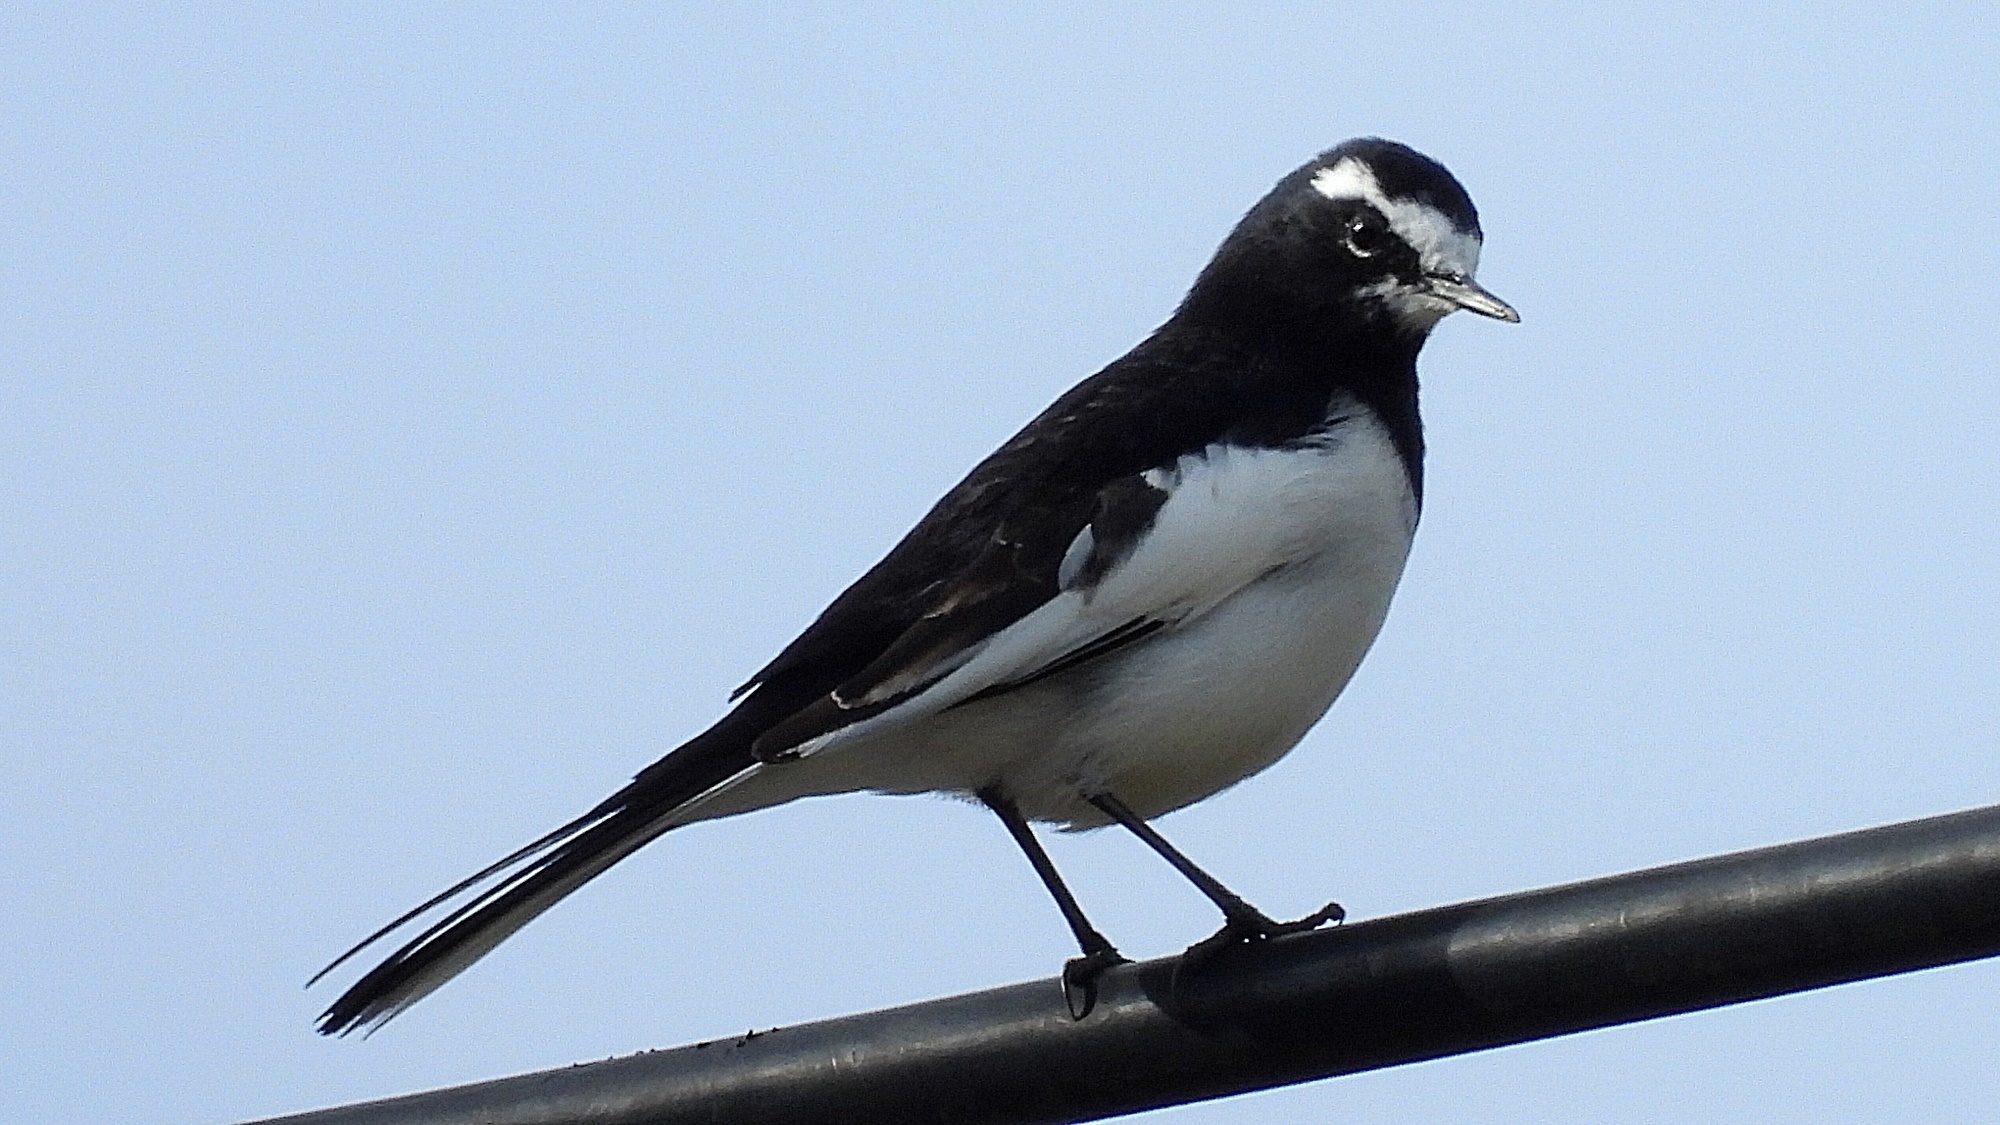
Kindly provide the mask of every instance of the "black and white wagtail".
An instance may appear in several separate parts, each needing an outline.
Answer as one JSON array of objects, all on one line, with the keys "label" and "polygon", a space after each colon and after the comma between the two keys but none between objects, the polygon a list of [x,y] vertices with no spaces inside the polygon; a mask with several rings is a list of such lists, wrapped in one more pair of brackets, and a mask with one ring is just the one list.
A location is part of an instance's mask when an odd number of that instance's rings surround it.
[{"label": "black and white wagtail", "polygon": [[1198,868],[1146,824],[1265,769],[1294,746],[1344,688],[1383,623],[1418,521],[1423,453],[1415,359],[1431,328],[1454,309],[1517,322],[1516,311],[1472,280],[1483,239],[1472,200],[1446,168],[1401,144],[1365,137],[1335,147],[1283,179],[1232,230],[1171,317],[1133,350],[1065,394],[952,488],[888,555],[839,596],[812,625],[735,693],[733,710],[592,809],[400,917],[344,954],[329,971],[385,936],[444,912],[334,1001],[318,1025],[328,1035],[377,1026],[400,1013],[593,877],[670,829],[820,794],[940,792],[978,800],[997,813],[1050,890],[1084,952],[1065,969],[1073,1009],[1088,1010],[1092,979],[1122,957],[1088,921],[1031,832],[1029,820],[1081,830],[1117,822],[1140,836],[1220,907],[1227,921],[1197,952],[1301,929],[1341,916],[1336,905],[1293,923],[1275,923]]}]

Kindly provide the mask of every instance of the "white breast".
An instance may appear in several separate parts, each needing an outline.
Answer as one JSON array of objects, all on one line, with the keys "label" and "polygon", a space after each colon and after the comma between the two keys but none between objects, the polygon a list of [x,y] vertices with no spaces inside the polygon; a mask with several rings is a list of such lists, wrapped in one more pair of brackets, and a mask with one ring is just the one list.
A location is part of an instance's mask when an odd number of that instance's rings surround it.
[{"label": "white breast", "polygon": [[[1258,575],[1201,615],[1135,649],[1101,677],[1075,742],[1088,745],[1069,784],[1102,785],[1148,818],[1200,800],[1269,766],[1297,743],[1345,687],[1380,629],[1408,554],[1417,511],[1406,473],[1384,429],[1367,413],[1358,413],[1317,448],[1275,451],[1231,451],[1190,472],[1160,513],[1162,531],[1179,523],[1187,535],[1180,565],[1197,565],[1194,544],[1258,559]],[[1070,801],[1055,818],[1079,827],[1099,822],[1094,810]],[[1167,568],[1175,562],[1157,555],[1148,564]],[[1055,804],[1060,783],[1043,790]]]}]

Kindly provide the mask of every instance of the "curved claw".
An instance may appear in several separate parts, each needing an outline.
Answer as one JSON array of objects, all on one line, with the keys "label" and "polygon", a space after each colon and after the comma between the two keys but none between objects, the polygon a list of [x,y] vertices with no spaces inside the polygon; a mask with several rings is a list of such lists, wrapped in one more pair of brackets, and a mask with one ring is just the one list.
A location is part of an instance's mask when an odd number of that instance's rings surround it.
[{"label": "curved claw", "polygon": [[1079,1021],[1087,1017],[1094,1008],[1097,1000],[1097,980],[1106,970],[1118,964],[1127,963],[1128,959],[1113,948],[1106,946],[1066,962],[1061,977],[1066,1003],[1072,1018]]},{"label": "curved claw", "polygon": [[1329,922],[1338,923],[1346,917],[1345,909],[1337,902],[1331,902],[1309,915],[1290,922],[1278,922],[1247,905],[1242,912],[1231,912],[1216,933],[1191,946],[1184,952],[1175,968],[1176,981],[1186,974],[1199,972],[1225,950],[1241,945],[1253,944],[1275,937],[1313,930]]},{"label": "curved claw", "polygon": [[1329,902],[1317,911],[1294,921],[1276,924],[1274,928],[1261,936],[1271,937],[1294,933],[1310,931],[1330,922],[1337,924],[1345,920],[1346,910],[1337,902]]}]

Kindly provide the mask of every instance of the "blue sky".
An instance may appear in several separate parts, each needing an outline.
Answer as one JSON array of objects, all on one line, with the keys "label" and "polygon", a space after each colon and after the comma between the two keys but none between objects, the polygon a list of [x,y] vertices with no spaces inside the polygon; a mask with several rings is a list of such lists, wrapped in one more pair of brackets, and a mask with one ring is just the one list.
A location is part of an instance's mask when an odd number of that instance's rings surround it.
[{"label": "blue sky", "polygon": [[[992,818],[950,801],[845,797],[678,832],[617,868],[371,1040],[322,1041],[308,1027],[331,993],[299,988],[332,955],[416,901],[577,812],[717,714],[727,696],[995,442],[1158,323],[1235,218],[1284,172],[1349,135],[1385,134],[1446,161],[1478,201],[1488,236],[1482,279],[1524,313],[1521,326],[1452,318],[1424,355],[1430,491],[1414,557],[1381,642],[1331,716],[1280,767],[1161,825],[1185,849],[1274,915],[1338,898],[1359,918],[2000,801],[2000,508],[2000,339],[1992,297],[2000,250],[2000,14],[1991,5],[1698,7],[1331,5],[903,5],[820,7],[68,6],[0,15],[0,825],[0,1084],[21,1120],[211,1122],[278,1113],[704,1039],[1050,974],[1070,951],[1062,923]],[[2000,966],[1978,964],[1158,1113],[1158,1121],[1989,1121],[1994,1096]],[[1212,930],[1211,910],[1132,840],[1098,833],[1050,842],[1100,926],[1134,955],[1166,954]]]}]

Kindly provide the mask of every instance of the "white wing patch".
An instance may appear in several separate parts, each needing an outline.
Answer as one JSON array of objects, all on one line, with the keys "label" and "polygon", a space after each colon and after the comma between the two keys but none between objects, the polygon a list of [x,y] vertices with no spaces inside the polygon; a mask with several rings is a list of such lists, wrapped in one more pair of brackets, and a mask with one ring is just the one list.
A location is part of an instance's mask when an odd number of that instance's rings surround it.
[{"label": "white wing patch", "polygon": [[1087,524],[1071,542],[1059,564],[1057,576],[1058,587],[1066,592],[1073,588],[1095,550],[1096,539],[1092,526]]}]

